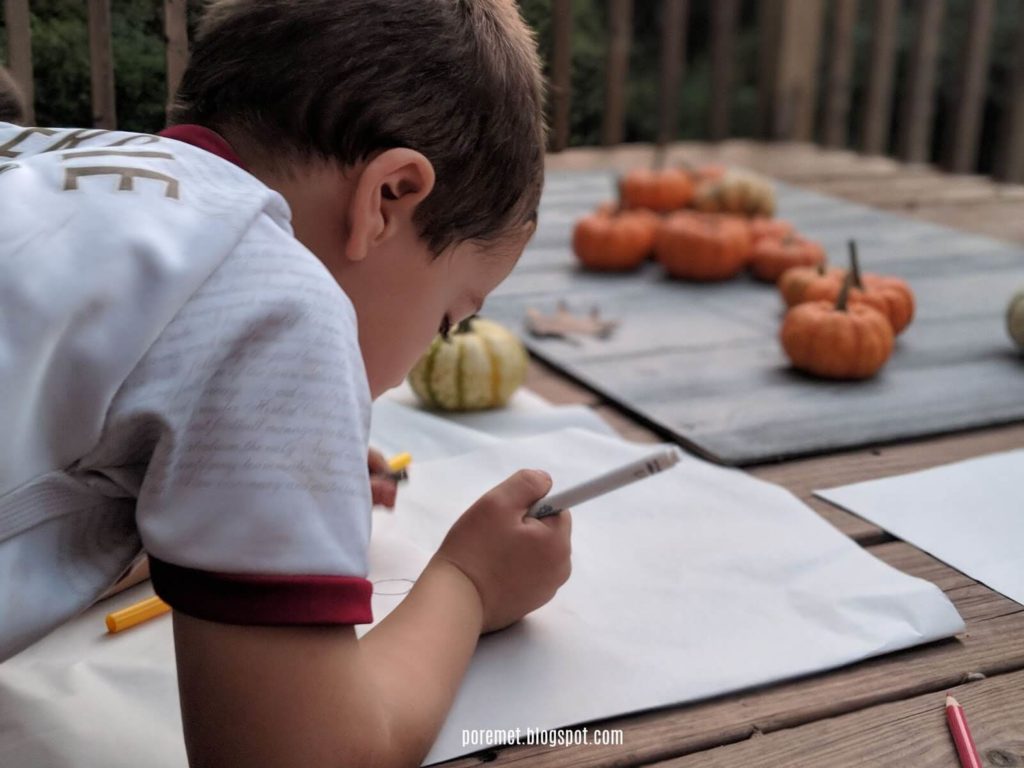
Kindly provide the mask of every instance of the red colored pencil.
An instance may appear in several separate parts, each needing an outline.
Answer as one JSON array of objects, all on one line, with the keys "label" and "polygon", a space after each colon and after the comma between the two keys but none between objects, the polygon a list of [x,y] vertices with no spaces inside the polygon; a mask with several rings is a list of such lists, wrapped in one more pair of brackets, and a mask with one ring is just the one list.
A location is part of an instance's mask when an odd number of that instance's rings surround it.
[{"label": "red colored pencil", "polygon": [[948,725],[954,741],[963,768],[983,768],[982,763],[979,756],[969,728],[963,708],[952,695],[947,694],[946,701],[946,712]]}]

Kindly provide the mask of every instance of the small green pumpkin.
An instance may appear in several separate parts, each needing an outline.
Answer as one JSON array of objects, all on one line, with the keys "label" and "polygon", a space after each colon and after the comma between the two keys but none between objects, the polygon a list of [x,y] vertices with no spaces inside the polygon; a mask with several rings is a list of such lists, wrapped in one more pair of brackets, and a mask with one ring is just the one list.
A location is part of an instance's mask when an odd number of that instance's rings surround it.
[{"label": "small green pumpkin", "polygon": [[1019,350],[1024,351],[1024,290],[1020,290],[1014,295],[1009,304],[1007,309],[1006,318],[1008,333],[1016,344]]},{"label": "small green pumpkin", "polygon": [[449,411],[470,411],[503,407],[518,387],[525,381],[528,359],[525,347],[516,335],[498,323],[477,317],[462,321],[447,341],[437,336],[427,351],[411,370],[408,379],[411,388],[426,406]]}]

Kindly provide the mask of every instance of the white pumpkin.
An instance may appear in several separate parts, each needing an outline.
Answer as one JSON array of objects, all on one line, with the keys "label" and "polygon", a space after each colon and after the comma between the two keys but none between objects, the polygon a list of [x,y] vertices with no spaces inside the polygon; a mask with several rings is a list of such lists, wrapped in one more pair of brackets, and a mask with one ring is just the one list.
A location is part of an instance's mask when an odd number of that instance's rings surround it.
[{"label": "white pumpkin", "polygon": [[1019,350],[1024,351],[1024,290],[1020,290],[1013,297],[1008,306],[1006,316],[1007,328],[1010,336],[1016,344]]},{"label": "white pumpkin", "polygon": [[730,170],[719,178],[706,181],[698,186],[693,202],[693,207],[704,212],[742,214],[740,215],[772,217],[775,213],[776,201],[774,184],[766,178],[748,171]]},{"label": "white pumpkin", "polygon": [[516,335],[498,323],[476,317],[459,324],[447,341],[438,336],[410,373],[408,379],[410,386],[424,404],[432,408],[453,411],[468,411],[503,407],[518,387],[525,381],[529,355]]}]

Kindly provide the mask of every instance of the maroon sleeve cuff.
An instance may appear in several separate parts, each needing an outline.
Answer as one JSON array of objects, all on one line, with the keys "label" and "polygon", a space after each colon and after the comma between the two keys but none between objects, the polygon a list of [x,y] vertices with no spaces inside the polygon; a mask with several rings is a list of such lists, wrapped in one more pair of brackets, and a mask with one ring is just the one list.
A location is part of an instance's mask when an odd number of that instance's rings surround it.
[{"label": "maroon sleeve cuff", "polygon": [[223,623],[246,625],[348,625],[372,623],[372,584],[366,578],[346,576],[233,574],[193,569],[169,563],[149,555],[151,578],[156,594],[174,609],[197,618]]}]

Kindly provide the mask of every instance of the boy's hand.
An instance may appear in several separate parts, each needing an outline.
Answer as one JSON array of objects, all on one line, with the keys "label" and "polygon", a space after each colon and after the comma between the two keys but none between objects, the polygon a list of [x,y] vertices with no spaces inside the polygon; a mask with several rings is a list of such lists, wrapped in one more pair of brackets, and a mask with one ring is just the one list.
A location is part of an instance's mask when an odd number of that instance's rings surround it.
[{"label": "boy's hand", "polygon": [[368,457],[368,466],[370,478],[373,505],[382,505],[390,509],[394,507],[397,493],[397,483],[390,478],[390,470],[386,458],[377,450],[370,447]]},{"label": "boy's hand", "polygon": [[537,470],[521,470],[484,495],[467,510],[452,527],[435,557],[449,561],[465,574],[478,590],[483,608],[483,633],[504,628],[549,601],[571,573],[570,552],[571,514],[567,511],[541,519],[525,516],[529,507],[549,491],[552,483],[548,474]]}]

